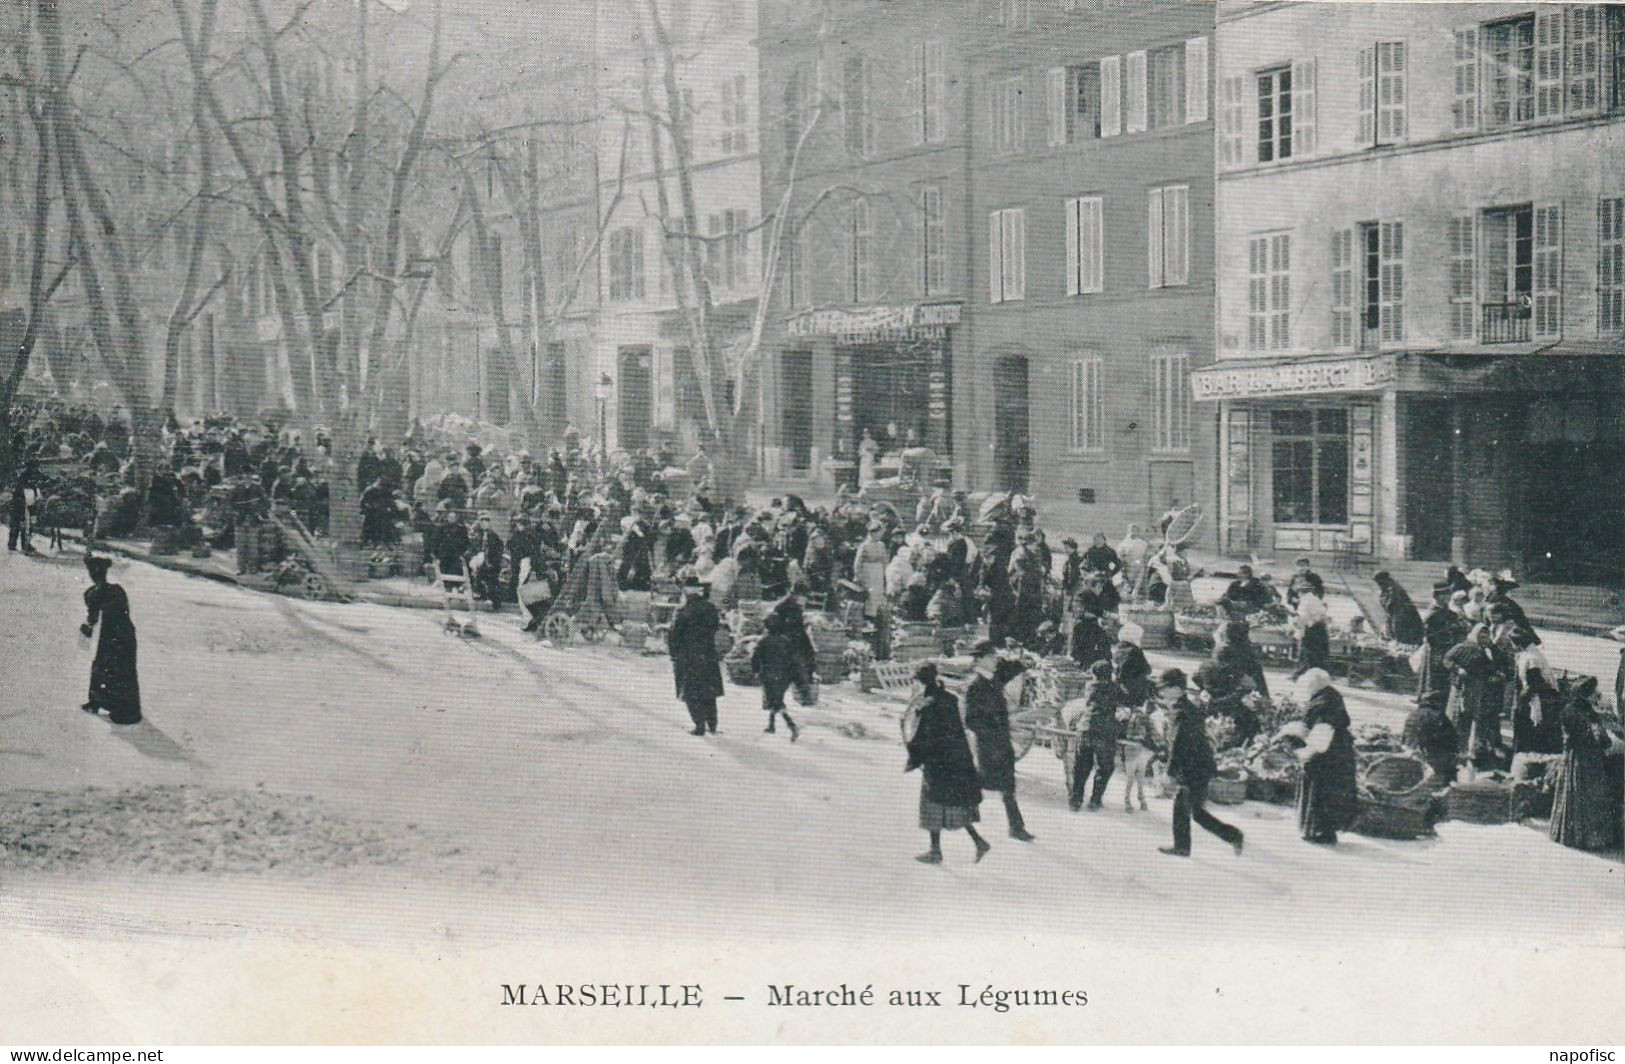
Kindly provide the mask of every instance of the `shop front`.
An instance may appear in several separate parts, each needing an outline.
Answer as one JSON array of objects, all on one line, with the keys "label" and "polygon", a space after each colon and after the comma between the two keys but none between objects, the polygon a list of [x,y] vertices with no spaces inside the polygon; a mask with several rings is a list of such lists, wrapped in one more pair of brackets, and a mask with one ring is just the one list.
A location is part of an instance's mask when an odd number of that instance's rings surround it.
[{"label": "shop front", "polygon": [[955,331],[961,320],[961,303],[939,303],[807,311],[786,322],[787,338],[777,366],[777,439],[784,471],[805,471],[829,482],[850,481],[866,433],[885,455],[913,447],[928,448],[942,464],[950,464],[954,453],[953,386]]}]

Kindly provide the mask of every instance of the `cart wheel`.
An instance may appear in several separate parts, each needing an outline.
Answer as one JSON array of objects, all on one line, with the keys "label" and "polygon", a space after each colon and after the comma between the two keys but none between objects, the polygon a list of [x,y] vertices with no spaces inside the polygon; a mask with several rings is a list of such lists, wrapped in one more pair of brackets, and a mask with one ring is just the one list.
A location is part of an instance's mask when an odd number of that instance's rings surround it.
[{"label": "cart wheel", "polygon": [[541,629],[543,637],[550,640],[557,646],[568,646],[574,641],[574,627],[570,618],[565,615],[548,616]]},{"label": "cart wheel", "polygon": [[327,598],[327,590],[324,582],[316,573],[307,573],[301,585],[301,593],[306,600],[317,601]]}]

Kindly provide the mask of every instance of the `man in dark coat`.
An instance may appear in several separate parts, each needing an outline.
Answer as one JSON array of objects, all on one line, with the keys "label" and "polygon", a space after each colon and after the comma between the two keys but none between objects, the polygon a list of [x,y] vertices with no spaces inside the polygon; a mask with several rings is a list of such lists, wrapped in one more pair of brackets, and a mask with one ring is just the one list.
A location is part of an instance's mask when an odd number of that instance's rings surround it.
[{"label": "man in dark coat", "polygon": [[1306,557],[1301,557],[1296,560],[1296,570],[1289,583],[1286,595],[1287,605],[1295,609],[1302,594],[1312,592],[1318,597],[1325,599],[1324,580],[1312,570],[1310,560]]},{"label": "man in dark coat", "polygon": [[28,554],[36,553],[32,544],[33,533],[28,506],[28,492],[37,491],[43,479],[37,460],[29,459],[13,483],[7,512],[8,530],[8,549],[14,551],[19,549]]},{"label": "man in dark coat", "polygon": [[1111,679],[1112,670],[1109,661],[1097,660],[1090,669],[1091,676],[1084,694],[1086,720],[1082,722],[1082,734],[1075,757],[1069,796],[1069,808],[1075,812],[1082,808],[1084,790],[1090,774],[1094,773],[1094,782],[1088,805],[1090,811],[1100,810],[1107,785],[1115,769],[1121,726],[1115,716],[1122,703],[1122,692]]},{"label": "man in dark coat", "polygon": [[685,703],[694,726],[691,734],[700,736],[717,731],[717,700],[724,692],[716,639],[722,615],[705,596],[706,586],[698,583],[684,586],[685,602],[675,616],[667,635],[668,652],[672,662],[677,697]]},{"label": "man in dark coat", "polygon": [[1097,617],[1093,613],[1085,612],[1079,615],[1072,628],[1070,653],[1074,661],[1085,669],[1089,669],[1098,662],[1110,662],[1113,641],[1101,626]]},{"label": "man in dark coat", "polygon": [[1084,552],[1083,565],[1085,572],[1102,574],[1108,581],[1121,571],[1123,567],[1120,557],[1109,544],[1106,535],[1097,532],[1093,538],[1092,545]]},{"label": "man in dark coat", "polygon": [[448,576],[463,575],[466,555],[469,547],[469,537],[468,530],[459,517],[455,508],[444,503],[439,511],[440,521],[430,529],[432,538],[431,557],[439,566],[441,572]]},{"label": "man in dark coat", "polygon": [[792,685],[802,680],[805,674],[798,655],[784,631],[784,626],[780,624],[766,629],[757,644],[751,658],[752,673],[762,685],[762,704],[769,717],[764,733],[775,734],[777,717],[782,715],[789,730],[791,743],[799,738],[799,729],[785,706],[785,695]]},{"label": "man in dark coat", "polygon": [[1208,786],[1217,772],[1215,757],[1200,711],[1186,695],[1186,677],[1182,670],[1171,668],[1160,673],[1156,682],[1156,696],[1169,713],[1169,776],[1177,786],[1173,812],[1173,846],[1159,848],[1163,854],[1188,857],[1191,851],[1191,820],[1229,843],[1238,855],[1242,853],[1244,837],[1240,830],[1217,819],[1204,808]]},{"label": "man in dark coat", "polygon": [[469,548],[472,557],[480,557],[480,564],[471,571],[471,591],[476,598],[485,599],[495,608],[501,599],[500,580],[501,567],[504,555],[504,544],[499,534],[494,530],[490,513],[481,512],[478,517]]},{"label": "man in dark coat", "polygon": [[1420,645],[1424,640],[1424,628],[1421,617],[1404,588],[1386,571],[1378,571],[1372,578],[1379,590],[1379,603],[1385,615],[1386,631],[1384,635],[1395,642],[1409,646]]},{"label": "man in dark coat", "polygon": [[1449,601],[1455,587],[1447,580],[1434,585],[1434,606],[1423,621],[1423,643],[1425,650],[1422,666],[1418,674],[1417,698],[1420,703],[1433,692],[1449,693],[1452,683],[1452,674],[1443,664],[1444,656],[1464,639],[1471,627],[1464,617],[1449,608]]},{"label": "man in dark coat", "polygon": [[1117,611],[1121,603],[1119,591],[1102,572],[1085,573],[1081,589],[1073,601],[1074,612],[1088,612],[1100,617]]},{"label": "man in dark coat", "polygon": [[996,676],[999,660],[996,646],[990,641],[982,641],[974,650],[975,676],[966,692],[965,726],[974,736],[982,790],[1000,792],[1006,812],[1010,836],[1020,841],[1031,841],[1036,837],[1027,831],[1016,798],[1015,760],[1009,725],[1009,713],[1002,684]]},{"label": "man in dark coat", "polygon": [[362,518],[362,546],[371,546],[389,543],[394,540],[395,496],[381,478],[375,478],[361,494],[359,501]]},{"label": "man in dark coat", "polygon": [[1231,582],[1221,599],[1221,604],[1230,615],[1243,616],[1265,609],[1276,601],[1275,592],[1256,578],[1250,565],[1240,565],[1237,579]]}]

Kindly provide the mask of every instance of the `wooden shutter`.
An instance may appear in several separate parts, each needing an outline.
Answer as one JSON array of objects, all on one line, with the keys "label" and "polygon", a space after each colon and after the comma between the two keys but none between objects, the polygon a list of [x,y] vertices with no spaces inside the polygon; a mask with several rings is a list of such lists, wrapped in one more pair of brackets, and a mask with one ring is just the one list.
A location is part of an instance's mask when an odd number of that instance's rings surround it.
[{"label": "wooden shutter", "polygon": [[1454,30],[1454,100],[1452,110],[1452,129],[1457,132],[1475,131],[1479,124],[1479,86],[1478,27],[1470,26]]},{"label": "wooden shutter", "polygon": [[1334,348],[1347,348],[1353,346],[1353,278],[1352,261],[1353,231],[1347,227],[1331,231],[1332,294],[1331,299],[1331,343]]},{"label": "wooden shutter", "polygon": [[1317,63],[1315,59],[1294,62],[1292,81],[1293,100],[1292,107],[1293,125],[1292,158],[1308,157],[1316,152],[1316,131],[1317,103],[1316,83]]},{"label": "wooden shutter", "polygon": [[1376,95],[1375,48],[1368,47],[1359,50],[1358,56],[1359,111],[1357,147],[1372,147],[1376,142]]},{"label": "wooden shutter", "polygon": [[1242,166],[1247,160],[1245,155],[1246,133],[1244,102],[1249,79],[1245,75],[1226,78],[1221,83],[1220,117],[1221,121],[1219,152],[1221,165],[1232,167]]},{"label": "wooden shutter", "polygon": [[1379,43],[1376,48],[1377,74],[1377,142],[1384,144],[1398,143],[1406,138],[1407,120],[1407,58],[1405,41]]},{"label": "wooden shutter", "polygon": [[1082,276],[1080,282],[1080,290],[1087,293],[1098,293],[1103,291],[1103,250],[1104,246],[1103,201],[1102,197],[1090,197],[1083,200],[1080,212],[1080,233]]},{"label": "wooden shutter", "polygon": [[1068,116],[1066,82],[1067,72],[1065,68],[1058,67],[1049,69],[1046,76],[1046,90],[1048,145],[1053,147],[1067,142],[1066,128]]},{"label": "wooden shutter", "polygon": [[1404,307],[1403,222],[1382,222],[1379,227],[1379,314],[1380,338],[1383,343],[1398,342],[1404,340]]},{"label": "wooden shutter", "polygon": [[1534,207],[1533,286],[1533,334],[1538,337],[1556,337],[1562,333],[1561,279],[1562,275],[1562,204],[1541,204]]},{"label": "wooden shutter", "polygon": [[1185,50],[1185,66],[1186,124],[1206,121],[1209,116],[1209,57],[1208,40],[1205,35],[1187,40]]},{"label": "wooden shutter", "polygon": [[1117,136],[1121,131],[1122,91],[1121,68],[1121,57],[1114,55],[1100,59],[1101,111],[1101,137]]},{"label": "wooden shutter", "polygon": [[1474,336],[1475,313],[1475,214],[1464,214],[1449,219],[1449,250],[1451,258],[1450,285],[1450,334],[1452,338],[1470,339]]},{"label": "wooden shutter", "polygon": [[1006,298],[1020,300],[1025,298],[1025,279],[1024,275],[1025,255],[1024,210],[1017,208],[1006,212],[1005,227],[1008,238],[1006,252],[1006,270],[1009,281],[1005,291]]},{"label": "wooden shutter", "polygon": [[1144,50],[1127,53],[1127,76],[1125,118],[1125,133],[1144,132],[1147,128],[1147,54]]},{"label": "wooden shutter", "polygon": [[991,303],[999,303],[1002,299],[1002,231],[1000,211],[992,211],[989,215],[989,298]]},{"label": "wooden shutter", "polygon": [[1164,279],[1164,230],[1163,189],[1154,189],[1149,192],[1148,207],[1147,240],[1148,256],[1148,286],[1152,288],[1162,287]]},{"label": "wooden shutter", "polygon": [[1563,9],[1560,5],[1537,5],[1535,16],[1535,108],[1537,118],[1552,118],[1562,115],[1564,100],[1563,79]]},{"label": "wooden shutter", "polygon": [[1082,199],[1070,199],[1065,202],[1065,294],[1069,296],[1079,294],[1081,269],[1080,218],[1083,203]]},{"label": "wooden shutter", "polygon": [[1189,283],[1189,188],[1185,186],[1175,186],[1164,190],[1164,222],[1165,242],[1164,283],[1168,285],[1183,285]]},{"label": "wooden shutter", "polygon": [[1595,113],[1600,108],[1601,28],[1604,10],[1600,5],[1577,4],[1569,7],[1566,43],[1567,112],[1572,115]]}]

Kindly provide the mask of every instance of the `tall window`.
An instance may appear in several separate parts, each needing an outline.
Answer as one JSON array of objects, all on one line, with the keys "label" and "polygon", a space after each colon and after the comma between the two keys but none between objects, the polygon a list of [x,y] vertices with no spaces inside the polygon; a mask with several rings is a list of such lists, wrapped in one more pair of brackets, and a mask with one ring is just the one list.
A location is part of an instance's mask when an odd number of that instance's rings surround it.
[{"label": "tall window", "polygon": [[1148,207],[1148,254],[1149,288],[1187,285],[1189,276],[1189,186],[1171,186],[1150,191]]},{"label": "tall window", "polygon": [[1105,446],[1105,412],[1103,381],[1103,360],[1101,356],[1090,354],[1073,357],[1070,361],[1070,417],[1069,448],[1075,451],[1103,451]]},{"label": "tall window", "polygon": [[946,253],[947,223],[941,188],[935,185],[922,186],[919,196],[920,231],[920,288],[923,296],[939,295],[947,289],[947,258]]},{"label": "tall window", "polygon": [[1184,124],[1186,119],[1186,45],[1182,43],[1153,50],[1149,54],[1149,128],[1158,129]]},{"label": "tall window", "polygon": [[1191,396],[1189,386],[1190,355],[1181,350],[1159,346],[1153,349],[1151,357],[1151,421],[1153,450],[1164,452],[1187,452],[1191,443]]},{"label": "tall window", "polygon": [[850,286],[849,297],[853,302],[868,302],[874,298],[873,266],[872,262],[873,236],[871,210],[867,198],[857,198],[852,205],[850,232],[849,269]]},{"label": "tall window", "polygon": [[1067,135],[1068,141],[1098,139],[1101,135],[1101,81],[1099,63],[1090,63],[1068,69],[1068,81],[1070,101]]},{"label": "tall window", "polygon": [[719,137],[719,148],[723,154],[747,153],[750,149],[750,131],[749,98],[747,80],[745,74],[737,74],[721,83],[719,93],[719,108],[722,131]]},{"label": "tall window", "polygon": [[1484,123],[1491,128],[1533,120],[1535,111],[1534,70],[1535,60],[1535,20],[1532,15],[1485,25],[1479,30],[1484,54]]},{"label": "tall window", "polygon": [[1254,350],[1281,350],[1290,347],[1291,286],[1290,281],[1290,234],[1278,233],[1253,237],[1249,242],[1249,347]]},{"label": "tall window", "polygon": [[1024,210],[1019,208],[991,211],[989,216],[990,282],[990,301],[994,303],[1023,300],[1025,296],[1024,260],[1025,252]]},{"label": "tall window", "polygon": [[1066,272],[1065,287],[1067,295],[1098,293],[1103,290],[1103,199],[1099,195],[1069,199],[1066,203]]},{"label": "tall window", "polygon": [[711,265],[708,275],[712,284],[727,290],[736,290],[749,282],[748,243],[748,212],[741,209],[728,209],[708,217],[708,235],[712,238],[708,245],[707,261]]},{"label": "tall window", "polygon": [[621,227],[611,232],[608,245],[609,285],[609,297],[611,301],[621,302],[644,298],[645,293],[643,244],[641,230],[636,227]]},{"label": "tall window", "polygon": [[989,82],[989,115],[994,153],[1003,155],[1019,153],[1024,147],[1023,99],[1024,93],[1024,77],[1016,75]]},{"label": "tall window", "polygon": [[946,132],[945,116],[947,88],[946,75],[946,50],[943,40],[934,38],[914,42],[908,60],[908,135],[910,144],[934,143],[942,141]]},{"label": "tall window", "polygon": [[1258,162],[1267,162],[1292,157],[1293,119],[1293,90],[1292,71],[1290,67],[1282,67],[1257,74],[1258,126]]},{"label": "tall window", "polygon": [[1332,278],[1331,305],[1331,341],[1334,348],[1347,348],[1353,346],[1353,232],[1349,228],[1332,231],[1331,252]]},{"label": "tall window", "polygon": [[1398,143],[1406,139],[1406,115],[1406,46],[1404,42],[1380,42],[1361,51],[1360,111],[1359,126],[1360,143],[1365,146]]},{"label": "tall window", "polygon": [[1349,420],[1347,410],[1276,410],[1271,416],[1272,442],[1272,498],[1275,523],[1340,526],[1348,522],[1349,482]]},{"label": "tall window", "polygon": [[860,156],[867,156],[873,148],[872,123],[870,111],[869,86],[870,75],[868,61],[863,56],[851,56],[846,59],[843,69],[843,115],[845,142],[848,150]]},{"label": "tall window", "polygon": [[1625,197],[1599,199],[1598,223],[1599,229],[1598,295],[1599,307],[1599,327],[1603,330],[1625,330]]},{"label": "tall window", "polygon": [[1450,256],[1450,293],[1449,297],[1450,337],[1458,339],[1472,339],[1474,335],[1475,305],[1475,268],[1474,239],[1475,219],[1471,214],[1450,218],[1448,226],[1448,249]]},{"label": "tall window", "polygon": [[1488,343],[1525,341],[1529,339],[1534,283],[1534,218],[1532,205],[1487,210],[1483,213],[1481,250],[1483,289],[1482,340]]}]

